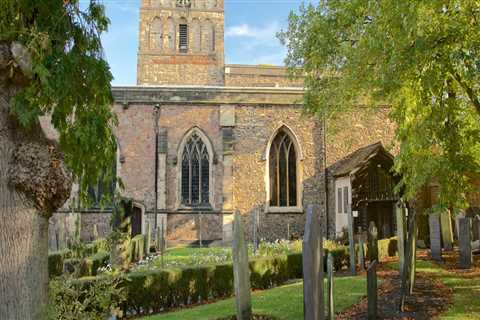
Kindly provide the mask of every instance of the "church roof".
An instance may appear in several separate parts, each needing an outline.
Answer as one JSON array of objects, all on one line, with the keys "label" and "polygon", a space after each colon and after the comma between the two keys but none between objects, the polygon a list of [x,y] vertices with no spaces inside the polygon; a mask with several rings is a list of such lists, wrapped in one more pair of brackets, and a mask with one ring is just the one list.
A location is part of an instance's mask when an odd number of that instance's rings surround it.
[{"label": "church roof", "polygon": [[355,172],[359,169],[363,167],[371,159],[379,154],[383,154],[388,158],[393,161],[393,155],[388,152],[383,146],[381,142],[376,142],[376,143],[360,148],[353,152],[331,165],[328,169],[334,177],[338,177],[347,175]]}]

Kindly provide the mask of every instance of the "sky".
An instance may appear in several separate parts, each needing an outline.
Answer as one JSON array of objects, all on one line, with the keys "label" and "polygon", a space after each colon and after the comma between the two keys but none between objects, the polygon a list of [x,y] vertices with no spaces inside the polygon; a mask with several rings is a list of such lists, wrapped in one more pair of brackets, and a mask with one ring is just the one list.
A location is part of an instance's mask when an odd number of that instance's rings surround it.
[{"label": "sky", "polygon": [[[285,49],[276,37],[276,33],[287,28],[289,13],[293,10],[297,10],[301,4],[303,0],[225,0],[225,63],[230,64],[261,64],[282,65],[286,54]],[[114,77],[113,85],[136,85],[136,74],[140,0],[103,0],[111,23],[109,31],[103,35],[102,40],[106,56],[112,70]]]}]

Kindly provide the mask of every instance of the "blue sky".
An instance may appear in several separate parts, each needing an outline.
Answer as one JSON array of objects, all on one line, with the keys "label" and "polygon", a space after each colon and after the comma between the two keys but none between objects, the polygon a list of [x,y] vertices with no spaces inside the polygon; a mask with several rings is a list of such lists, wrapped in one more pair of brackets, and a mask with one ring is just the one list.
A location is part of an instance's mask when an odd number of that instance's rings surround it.
[{"label": "blue sky", "polygon": [[[275,36],[278,31],[286,28],[289,12],[298,9],[302,2],[301,0],[225,0],[225,55],[226,63],[233,64],[264,64],[283,65],[283,60],[285,56],[285,49]],[[111,21],[109,32],[103,35],[103,43],[106,55],[114,76],[113,85],[136,85],[136,71],[138,43],[139,12],[140,0],[102,0],[107,9],[107,14]]]}]

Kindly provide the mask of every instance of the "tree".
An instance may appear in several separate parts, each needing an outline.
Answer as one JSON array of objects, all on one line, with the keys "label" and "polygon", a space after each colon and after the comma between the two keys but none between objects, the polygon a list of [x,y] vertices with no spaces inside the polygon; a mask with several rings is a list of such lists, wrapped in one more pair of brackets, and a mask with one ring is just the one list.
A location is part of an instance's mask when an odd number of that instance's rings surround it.
[{"label": "tree", "polygon": [[[112,110],[112,97],[110,83],[112,76],[104,59],[99,35],[106,30],[109,22],[104,13],[104,7],[92,0],[84,9],[80,9],[79,0],[1,0],[0,5],[0,256],[0,313],[3,319],[40,319],[47,299],[48,219],[54,211],[63,205],[70,195],[72,181],[81,181],[81,191],[101,177],[111,179],[116,146],[113,130],[116,120]],[[46,117],[59,135],[55,142],[47,139],[41,127],[40,119],[42,115]]]},{"label": "tree", "polygon": [[476,0],[421,0],[407,1],[387,0],[383,1],[369,0],[320,0],[318,5],[302,6],[298,13],[290,13],[288,30],[278,35],[288,48],[286,63],[294,73],[305,75],[305,104],[308,111],[326,116],[361,106],[373,107],[387,104],[391,106],[391,116],[397,124],[397,137],[400,144],[400,153],[396,159],[395,168],[403,176],[399,188],[404,187],[406,199],[413,199],[420,188],[435,178],[439,184],[439,206],[461,209],[467,206],[466,194],[472,190],[472,179],[480,176],[480,2]]}]

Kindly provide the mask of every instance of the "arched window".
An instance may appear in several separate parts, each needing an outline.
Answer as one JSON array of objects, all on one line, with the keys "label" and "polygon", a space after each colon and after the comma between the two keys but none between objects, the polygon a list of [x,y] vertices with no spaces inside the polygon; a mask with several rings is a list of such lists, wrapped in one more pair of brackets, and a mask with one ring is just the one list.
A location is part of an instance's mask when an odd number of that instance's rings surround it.
[{"label": "arched window", "polygon": [[206,53],[210,53],[215,51],[215,29],[213,24],[210,20],[206,20],[202,25],[202,35],[203,39],[202,44],[202,51]]},{"label": "arched window", "polygon": [[269,191],[270,201],[269,205],[272,207],[294,207],[298,206],[298,202],[297,189],[298,191],[297,180],[298,171],[297,168],[297,152],[293,139],[285,129],[280,129],[271,144],[269,152],[269,179],[270,187]]},{"label": "arched window", "polygon": [[162,49],[163,47],[163,28],[162,21],[160,18],[156,17],[152,22],[150,30],[150,48],[153,49]]},{"label": "arched window", "polygon": [[195,53],[199,53],[201,49],[201,38],[200,23],[199,19],[196,19],[196,18],[192,20],[192,51]]},{"label": "arched window", "polygon": [[187,139],[183,148],[181,159],[181,204],[185,206],[202,206],[202,207],[210,205],[210,162],[212,156],[209,152],[205,143],[197,132],[195,130]]}]

